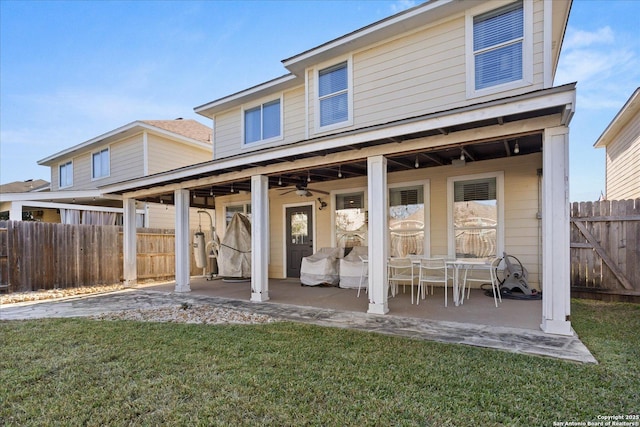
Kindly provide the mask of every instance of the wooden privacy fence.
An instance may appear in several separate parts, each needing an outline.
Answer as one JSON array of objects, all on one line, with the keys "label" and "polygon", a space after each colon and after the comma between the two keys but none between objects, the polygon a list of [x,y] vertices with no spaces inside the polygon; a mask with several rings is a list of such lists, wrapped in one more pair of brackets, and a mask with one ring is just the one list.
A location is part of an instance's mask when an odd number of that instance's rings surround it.
[{"label": "wooden privacy fence", "polygon": [[640,199],[633,200],[588,202],[571,203],[571,283],[573,292],[592,292],[640,297]]},{"label": "wooden privacy fence", "polygon": [[[123,279],[123,235],[121,226],[67,225],[51,223],[19,221],[0,221],[0,289],[15,292],[100,285],[120,283]],[[175,274],[175,239],[174,230],[158,229],[137,229],[137,271],[139,281],[172,279]],[[193,275],[203,274],[203,270],[197,268],[191,255],[191,271]]]}]

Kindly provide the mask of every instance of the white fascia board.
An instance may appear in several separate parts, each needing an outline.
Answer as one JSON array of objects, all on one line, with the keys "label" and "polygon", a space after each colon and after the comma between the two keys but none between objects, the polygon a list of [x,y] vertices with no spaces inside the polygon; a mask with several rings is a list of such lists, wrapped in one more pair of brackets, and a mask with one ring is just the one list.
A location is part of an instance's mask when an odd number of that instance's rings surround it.
[{"label": "white fascia board", "polygon": [[195,145],[201,148],[207,149],[211,149],[211,146],[201,141],[187,137],[183,135],[163,129],[157,127],[140,121],[136,121],[116,129],[84,142],[61,151],[38,161],[38,165],[48,166],[62,158],[74,153],[101,145],[113,142],[124,137],[124,134],[132,134],[136,131],[141,131],[145,129],[166,136],[184,143]]},{"label": "white fascia board", "polygon": [[304,80],[293,74],[288,74],[280,77],[263,83],[233,94],[194,108],[194,112],[208,118],[213,119],[215,114],[243,104],[251,100],[273,93],[279,92],[291,88],[295,86],[304,84]]},{"label": "white fascia board", "polygon": [[374,129],[342,135],[331,135],[304,142],[288,145],[261,152],[213,161],[131,180],[126,182],[107,185],[99,188],[104,194],[122,192],[135,189],[141,186],[162,186],[167,181],[179,180],[236,167],[252,163],[266,162],[282,156],[292,156],[357,144],[369,141],[395,137],[401,135],[431,130],[484,120],[560,106],[573,110],[575,103],[575,85],[567,85],[560,87],[546,90],[542,93],[532,93],[463,108],[452,112],[445,112],[428,116],[380,126]]},{"label": "white fascia board", "polygon": [[618,113],[616,115],[594,144],[594,148],[599,148],[606,147],[617,134],[623,126],[627,124],[633,117],[640,113],[640,87],[638,87]]},{"label": "white fascia board", "polygon": [[6,193],[0,194],[0,202],[20,201],[24,201],[28,200],[32,201],[45,200],[51,201],[56,200],[66,200],[70,199],[83,200],[103,199],[114,200],[120,200],[121,196],[111,194],[109,195],[103,195],[102,191],[96,189],[96,190],[59,191],[55,192],[48,192],[36,193],[32,192],[24,193]]}]

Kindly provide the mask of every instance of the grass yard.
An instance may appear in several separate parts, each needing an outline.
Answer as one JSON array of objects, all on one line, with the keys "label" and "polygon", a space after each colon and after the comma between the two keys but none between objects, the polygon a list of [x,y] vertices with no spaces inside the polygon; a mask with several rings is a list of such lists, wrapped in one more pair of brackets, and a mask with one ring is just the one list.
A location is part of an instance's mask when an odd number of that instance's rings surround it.
[{"label": "grass yard", "polygon": [[49,320],[0,322],[0,425],[74,426],[125,425],[263,425],[286,426],[312,425],[333,426],[353,425],[484,426],[552,426],[554,422],[578,422],[597,421],[599,416],[640,414],[640,305],[573,300],[573,326],[601,364],[588,365],[458,345],[452,345],[292,323],[217,326],[84,320]]}]

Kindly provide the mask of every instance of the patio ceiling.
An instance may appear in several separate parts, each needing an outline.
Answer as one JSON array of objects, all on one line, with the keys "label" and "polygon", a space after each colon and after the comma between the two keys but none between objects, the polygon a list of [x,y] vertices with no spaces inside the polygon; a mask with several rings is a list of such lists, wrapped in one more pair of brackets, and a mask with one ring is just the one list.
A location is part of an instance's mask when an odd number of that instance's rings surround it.
[{"label": "patio ceiling", "polygon": [[[462,154],[466,163],[536,153],[542,151],[542,133],[520,135],[513,138],[477,142],[461,145],[446,146],[386,156],[388,173],[450,165],[460,161]],[[367,159],[325,165],[319,160],[319,167],[292,170],[288,172],[269,175],[269,189],[290,188],[299,185],[310,185],[340,179],[367,176]],[[241,191],[251,192],[250,178],[221,184],[211,185],[190,189],[191,197],[191,206],[211,209],[215,207],[215,197],[236,194]],[[311,155],[275,159],[269,163],[284,162],[292,163],[302,158],[322,157],[330,152],[328,151]],[[173,204],[173,192],[154,197],[148,197],[143,200],[150,202]],[[229,172],[238,171],[251,167],[264,166],[261,164],[254,163],[224,171]],[[378,145],[382,143],[395,143],[400,144],[408,138],[395,141],[373,141],[366,146]],[[348,146],[341,149],[332,149],[330,153],[359,148]],[[518,153],[514,153],[516,143],[518,147]]]}]

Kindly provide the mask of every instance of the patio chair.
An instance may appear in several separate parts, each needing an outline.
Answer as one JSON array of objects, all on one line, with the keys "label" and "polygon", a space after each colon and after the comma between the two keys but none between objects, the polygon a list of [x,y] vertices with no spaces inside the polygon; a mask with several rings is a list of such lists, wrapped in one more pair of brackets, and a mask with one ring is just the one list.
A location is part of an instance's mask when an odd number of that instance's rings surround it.
[{"label": "patio chair", "polygon": [[391,258],[388,262],[388,279],[392,296],[395,296],[398,292],[398,287],[402,284],[403,286],[408,285],[411,287],[411,302],[413,305],[413,295],[414,269],[412,260],[408,258]]},{"label": "patio chair", "polygon": [[[502,302],[500,293],[499,284],[497,277],[497,271],[503,258],[491,258],[488,267],[489,273],[487,278],[486,268],[480,269],[465,269],[462,287],[461,296],[464,297],[465,288],[467,291],[467,300],[470,296],[470,286],[467,285],[468,282],[477,282],[483,284],[489,283],[491,285],[495,306],[498,307],[498,301]],[[484,273],[480,278],[478,275],[474,275],[473,272],[469,276],[469,270],[476,272],[476,274],[481,271]]]},{"label": "patio chair", "polygon": [[340,279],[339,272],[339,264],[338,260],[342,254],[342,248],[337,248],[325,247],[310,256],[303,257],[301,264],[300,276],[301,284],[308,286],[315,286],[325,284],[334,286],[338,284]]},{"label": "patio chair", "polygon": [[445,303],[445,307],[447,304],[447,293],[448,273],[448,269],[444,258],[424,258],[420,260],[418,276],[419,276],[418,283],[418,299],[417,304],[419,304],[420,295],[424,300],[425,296],[425,289],[427,288],[427,284],[431,283],[431,295],[433,295],[433,291],[434,283],[441,283],[444,285]]}]

